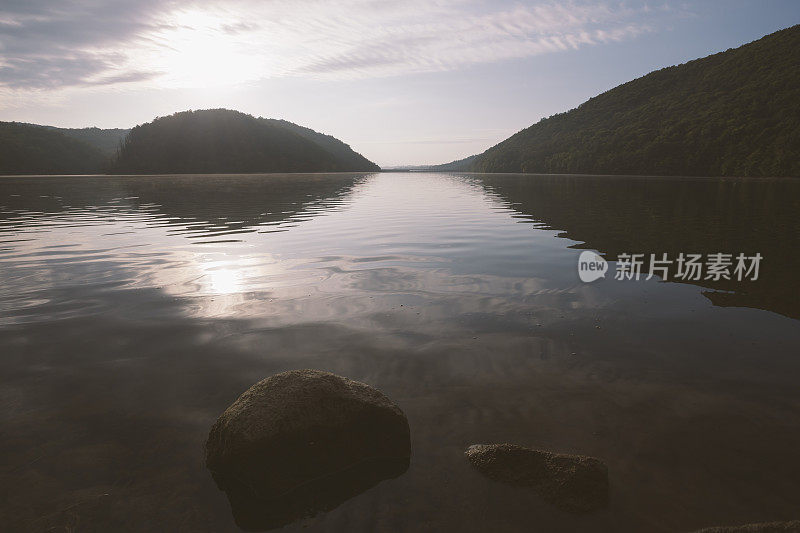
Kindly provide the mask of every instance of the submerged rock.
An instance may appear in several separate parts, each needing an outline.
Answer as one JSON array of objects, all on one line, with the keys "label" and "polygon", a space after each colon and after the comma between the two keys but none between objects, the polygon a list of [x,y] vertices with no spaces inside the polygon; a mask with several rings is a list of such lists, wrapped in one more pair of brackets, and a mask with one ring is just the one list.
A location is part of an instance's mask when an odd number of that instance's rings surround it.
[{"label": "submerged rock", "polygon": [[510,444],[472,445],[464,452],[471,464],[484,475],[492,479],[517,486],[533,488],[544,499],[563,510],[576,513],[596,511],[607,506],[609,488],[607,466],[599,460],[591,457],[553,453]]},{"label": "submerged rock", "polygon": [[282,526],[300,518],[331,509],[385,479],[398,476],[408,469],[411,450],[409,424],[403,412],[381,392],[365,384],[329,373],[315,370],[298,370],[278,374],[262,380],[243,393],[218,419],[211,429],[206,444],[206,464],[219,488],[227,493],[237,525],[247,530],[264,530]]},{"label": "submerged rock", "polygon": [[795,521],[781,522],[757,523],[735,526],[726,526],[706,528],[698,531],[695,533],[800,533],[800,520],[793,520]]}]

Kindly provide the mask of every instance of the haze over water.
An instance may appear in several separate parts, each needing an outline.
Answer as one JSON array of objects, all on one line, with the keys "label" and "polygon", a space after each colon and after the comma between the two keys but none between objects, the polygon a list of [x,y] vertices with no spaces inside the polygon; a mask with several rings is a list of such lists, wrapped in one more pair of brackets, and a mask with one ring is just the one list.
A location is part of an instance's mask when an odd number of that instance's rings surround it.
[{"label": "haze over water", "polygon": [[[1,422],[8,431],[0,446],[7,467],[0,471],[0,519],[14,529],[76,528],[91,531],[138,529],[236,531],[227,501],[203,466],[203,443],[214,419],[251,384],[273,373],[298,368],[323,369],[374,385],[401,406],[411,425],[413,455],[408,473],[384,482],[330,511],[286,529],[517,531],[541,526],[543,531],[687,531],[705,526],[794,519],[800,500],[800,386],[800,287],[797,282],[800,181],[775,180],[394,173],[386,174],[118,177],[0,177],[0,320]],[[601,458],[610,466],[611,502],[608,511],[586,516],[566,515],[528,493],[483,479],[462,457],[468,444],[507,442]],[[687,284],[611,279],[584,284],[577,277],[577,260],[582,248],[597,250],[612,261],[620,253],[761,253],[764,257],[759,281]]]}]

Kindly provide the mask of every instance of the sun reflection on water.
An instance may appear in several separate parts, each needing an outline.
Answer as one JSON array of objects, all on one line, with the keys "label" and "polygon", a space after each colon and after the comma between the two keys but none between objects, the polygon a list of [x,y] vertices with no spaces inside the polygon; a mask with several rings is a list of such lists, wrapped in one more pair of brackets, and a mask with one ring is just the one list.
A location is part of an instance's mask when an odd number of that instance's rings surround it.
[{"label": "sun reflection on water", "polygon": [[216,294],[229,294],[242,292],[244,283],[242,270],[229,267],[222,264],[205,269],[203,280],[203,284],[207,291]]}]

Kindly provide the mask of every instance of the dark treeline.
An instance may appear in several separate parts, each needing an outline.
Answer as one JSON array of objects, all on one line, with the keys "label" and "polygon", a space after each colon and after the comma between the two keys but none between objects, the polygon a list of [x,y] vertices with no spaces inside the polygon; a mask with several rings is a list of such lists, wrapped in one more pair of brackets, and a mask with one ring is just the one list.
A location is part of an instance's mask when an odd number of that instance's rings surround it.
[{"label": "dark treeline", "polygon": [[67,135],[57,129],[28,124],[9,122],[0,122],[0,174],[92,174],[102,172],[108,164],[108,155],[96,147],[86,142]]},{"label": "dark treeline", "polygon": [[619,86],[587,101],[576,109],[544,119],[477,156],[437,167],[441,170],[466,170],[480,172],[507,172],[740,176],[800,176],[800,26],[793,26],[743,46],[677,66],[666,68]]},{"label": "dark treeline", "polygon": [[90,128],[70,129],[0,121],[0,174],[20,174],[171,173],[227,173],[377,171],[379,167],[351,149],[348,145],[333,137],[283,120],[258,118],[231,110],[218,109],[180,112],[128,130]]},{"label": "dark treeline", "polygon": [[332,136],[320,133],[313,130],[284,120],[268,119],[259,119],[269,124],[289,130],[315,143],[333,155],[349,170],[381,170],[378,166],[370,161],[360,154],[352,150],[349,145]]},{"label": "dark treeline", "polygon": [[121,146],[117,157],[109,169],[115,173],[235,173],[288,172],[373,171],[380,168],[351,150],[347,145],[335,139],[284,121],[261,119],[240,112],[222,109],[179,112],[133,128]]},{"label": "dark treeline", "polygon": [[62,133],[67,136],[84,142],[96,148],[109,158],[115,155],[121,143],[130,130],[118,128],[108,129],[103,129],[95,127],[79,128],[60,128],[48,127]]}]

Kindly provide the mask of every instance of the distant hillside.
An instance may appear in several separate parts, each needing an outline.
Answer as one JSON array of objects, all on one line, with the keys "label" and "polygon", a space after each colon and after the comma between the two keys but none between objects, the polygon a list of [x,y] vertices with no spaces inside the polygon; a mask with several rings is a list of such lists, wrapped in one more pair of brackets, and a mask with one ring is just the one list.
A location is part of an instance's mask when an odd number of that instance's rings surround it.
[{"label": "distant hillside", "polygon": [[78,128],[59,128],[47,126],[70,137],[84,142],[98,149],[109,158],[114,156],[121,143],[130,130],[118,128],[110,129],[101,129],[96,127]]},{"label": "distant hillside", "polygon": [[96,148],[109,158],[114,156],[121,142],[130,130],[121,128],[103,129],[95,127],[77,128],[64,128],[46,125],[42,125],[27,123],[16,123],[27,126],[41,127],[64,134],[68,137],[84,142]]},{"label": "distant hillside", "polygon": [[301,136],[314,142],[349,166],[363,170],[380,170],[380,167],[367,159],[360,154],[352,150],[349,145],[332,136],[320,133],[313,130],[284,120],[268,119],[260,119],[266,122],[291,130]]},{"label": "distant hillside", "polygon": [[239,112],[220,109],[177,113],[134,128],[131,138],[126,138],[132,129],[66,128],[11,122],[0,122],[0,174],[78,174],[111,172],[120,173],[234,173],[269,172],[378,171],[379,167],[351,149],[348,145],[333,137],[283,120],[256,118]]},{"label": "distant hillside", "polygon": [[739,176],[800,176],[800,26],[793,26],[743,46],[680,65],[663,69],[619,86],[587,101],[576,109],[544,119],[475,157],[441,166],[439,170],[466,170],[482,172],[509,172]]},{"label": "distant hillside", "polygon": [[223,109],[179,112],[133,128],[121,146],[119,155],[110,167],[113,173],[221,173],[295,172],[365,171],[379,170],[377,166],[351,150],[348,146],[335,139],[284,121],[261,119],[235,111]]},{"label": "distant hillside", "polygon": [[473,155],[463,159],[457,160],[450,163],[443,164],[434,166],[432,170],[447,171],[456,171],[467,170],[471,168],[473,164],[477,161],[480,155]]},{"label": "distant hillside", "polygon": [[108,160],[106,154],[85,142],[66,135],[60,131],[48,127],[12,122],[0,122],[0,174],[91,174],[103,172]]}]

